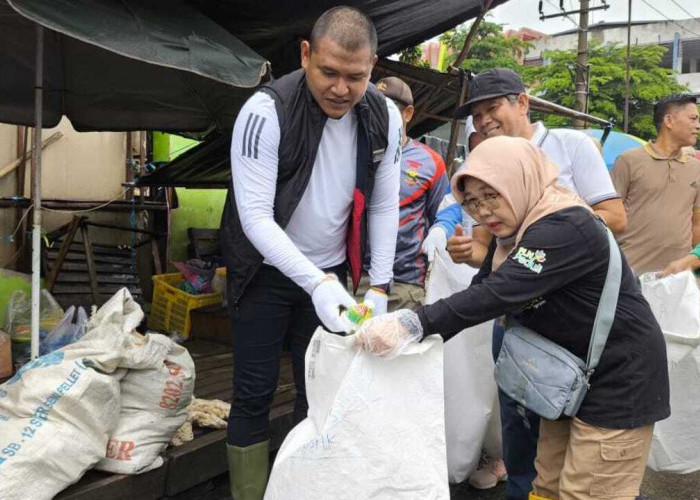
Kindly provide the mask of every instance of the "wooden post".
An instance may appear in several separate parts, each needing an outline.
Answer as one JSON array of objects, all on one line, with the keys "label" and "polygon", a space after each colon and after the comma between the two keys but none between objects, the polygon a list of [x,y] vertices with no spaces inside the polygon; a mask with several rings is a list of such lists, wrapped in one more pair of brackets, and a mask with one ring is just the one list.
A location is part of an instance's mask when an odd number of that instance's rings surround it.
[{"label": "wooden post", "polygon": [[[466,38],[462,49],[454,63],[453,66],[458,68],[469,53],[478,28],[491,6],[494,0],[486,0],[482,10],[478,17],[474,21]],[[433,96],[438,94],[453,77],[452,75],[448,73],[443,78],[438,85],[433,88],[420,107],[416,111],[414,115],[414,120],[421,116],[426,112],[431,99]]]},{"label": "wooden post", "polygon": [[156,237],[151,237],[150,240],[152,254],[154,266],[154,272],[156,275],[163,274],[162,265],[158,248],[158,243]]},{"label": "wooden post", "polygon": [[74,216],[74,217],[70,224],[67,235],[65,236],[58,255],[55,260],[50,273],[46,281],[46,289],[52,291],[58,275],[67,255],[71,245],[72,244],[77,230],[81,223],[82,218]]},{"label": "wooden post", "polygon": [[[454,173],[454,159],[457,142],[459,134],[459,130],[462,125],[461,120],[453,119],[451,126],[451,132],[445,162],[448,173],[448,178],[451,178]],[[468,80],[465,74],[463,76],[461,93],[455,111],[466,101],[468,94]]]},{"label": "wooden post", "polygon": [[89,237],[87,224],[85,223],[85,219],[81,219],[80,226],[83,242],[91,289],[93,300],[95,305],[99,305],[99,294],[96,270],[91,243]]}]

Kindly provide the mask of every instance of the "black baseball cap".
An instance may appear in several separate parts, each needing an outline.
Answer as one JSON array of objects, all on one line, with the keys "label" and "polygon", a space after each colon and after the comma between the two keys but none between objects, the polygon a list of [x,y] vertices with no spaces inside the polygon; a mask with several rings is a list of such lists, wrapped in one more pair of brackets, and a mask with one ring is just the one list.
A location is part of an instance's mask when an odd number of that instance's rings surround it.
[{"label": "black baseball cap", "polygon": [[471,81],[468,88],[469,93],[467,102],[456,111],[455,116],[456,119],[463,119],[471,115],[471,107],[474,103],[485,100],[508,95],[524,93],[525,89],[524,85],[520,77],[515,71],[505,68],[495,68],[483,71],[477,74]]}]

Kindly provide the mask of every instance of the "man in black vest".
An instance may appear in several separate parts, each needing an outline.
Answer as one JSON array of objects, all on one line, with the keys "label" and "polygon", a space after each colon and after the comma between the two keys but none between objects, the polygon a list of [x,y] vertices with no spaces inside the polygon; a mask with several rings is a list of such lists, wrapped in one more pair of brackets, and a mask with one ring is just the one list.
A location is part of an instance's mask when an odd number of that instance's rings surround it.
[{"label": "man in black vest", "polygon": [[348,271],[356,289],[360,276],[367,238],[371,239],[370,289],[364,298],[375,303],[375,313],[386,312],[387,290],[391,280],[398,224],[401,118],[396,106],[368,83],[376,57],[377,35],[370,18],[352,7],[336,7],[323,14],[316,22],[309,40],[301,42],[301,69],[265,85],[246,102],[235,123],[231,147],[232,187],[222,220],[222,250],[228,269],[228,297],[234,341],[234,397],[229,421],[228,453],[232,495],[235,500],[262,499],[267,479],[269,444],[269,410],[277,384],[280,358],[285,343],[291,347],[297,396],[294,416],[295,424],[306,418],[307,408],[304,379],[304,356],[311,336],[319,325],[339,333],[347,329],[340,312],[355,303],[345,287]]}]

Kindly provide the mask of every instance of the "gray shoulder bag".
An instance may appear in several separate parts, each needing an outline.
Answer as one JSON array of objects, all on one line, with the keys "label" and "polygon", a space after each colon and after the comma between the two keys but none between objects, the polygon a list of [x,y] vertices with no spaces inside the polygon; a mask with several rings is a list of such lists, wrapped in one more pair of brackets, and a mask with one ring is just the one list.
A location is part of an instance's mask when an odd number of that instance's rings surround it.
[{"label": "gray shoulder bag", "polygon": [[605,346],[615,315],[621,280],[621,259],[619,249],[610,231],[606,228],[610,252],[608,270],[595,318],[586,363],[564,348],[530,329],[518,325],[506,331],[503,343],[495,368],[495,378],[499,388],[518,403],[544,418],[554,420],[564,416],[575,417],[590,386],[589,381],[598,363]]}]

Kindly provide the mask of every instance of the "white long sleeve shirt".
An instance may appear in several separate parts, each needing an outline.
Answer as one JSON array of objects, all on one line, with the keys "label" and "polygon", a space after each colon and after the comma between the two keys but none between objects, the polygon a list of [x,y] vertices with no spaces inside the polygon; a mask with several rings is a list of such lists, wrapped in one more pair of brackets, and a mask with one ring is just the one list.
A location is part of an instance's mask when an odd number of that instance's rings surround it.
[{"label": "white long sleeve shirt", "polygon": [[[257,92],[244,105],[234,126],[231,150],[232,179],[237,207],[244,233],[264,258],[264,262],[275,267],[309,293],[324,276],[323,270],[346,261],[346,238],[352,206],[356,175],[357,119],[353,109],[340,119],[327,119],[307,187],[285,230],[275,222],[273,209],[278,170],[278,151],[280,140],[279,123],[273,98],[262,92]],[[375,285],[391,281],[398,225],[399,201],[401,117],[392,101],[387,99],[389,115],[388,145],[375,177],[375,184],[368,211],[371,254],[370,282]]]}]

